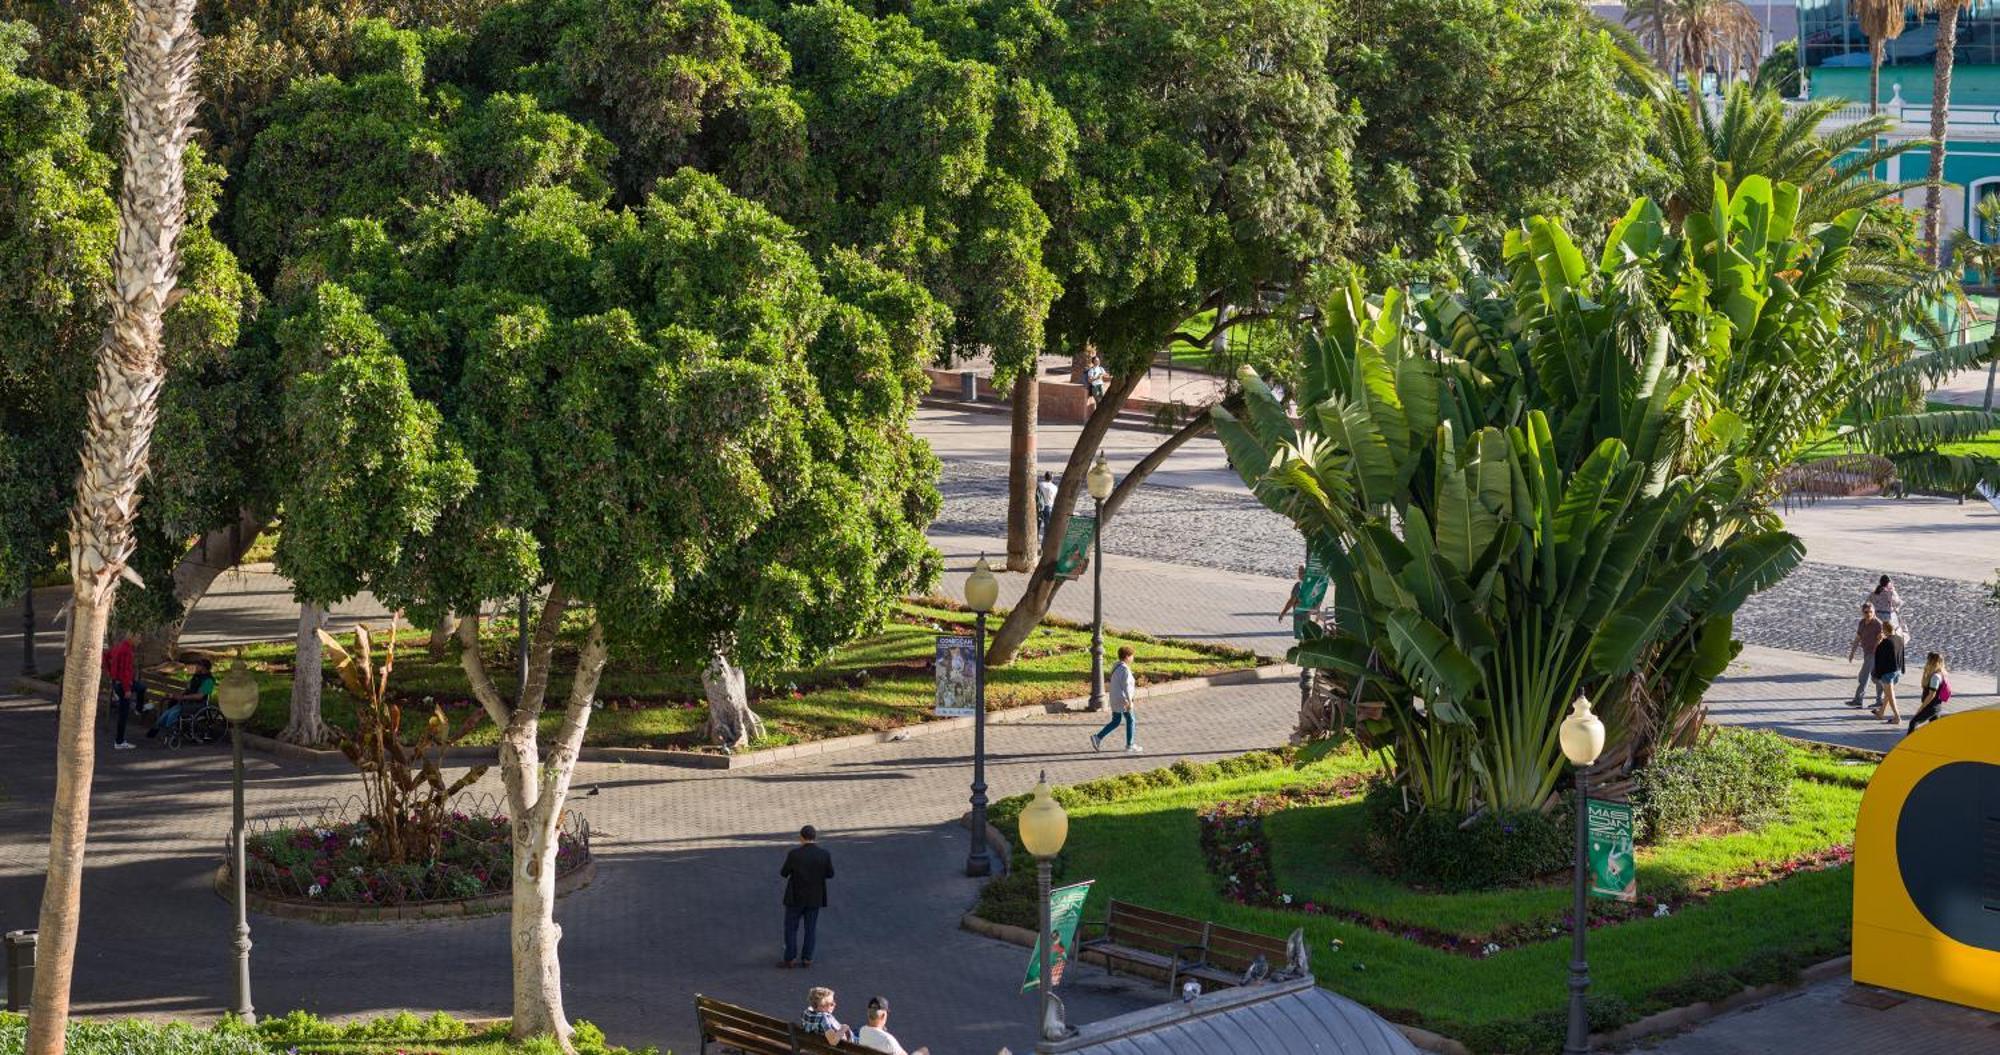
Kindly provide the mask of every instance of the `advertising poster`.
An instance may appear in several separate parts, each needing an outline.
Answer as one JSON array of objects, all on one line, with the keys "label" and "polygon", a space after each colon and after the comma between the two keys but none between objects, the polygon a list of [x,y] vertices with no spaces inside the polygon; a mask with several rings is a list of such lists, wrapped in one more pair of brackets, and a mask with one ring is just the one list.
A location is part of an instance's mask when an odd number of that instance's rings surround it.
[{"label": "advertising poster", "polygon": [[1594,895],[1630,902],[1636,900],[1636,874],[1634,848],[1632,808],[1628,803],[1593,800],[1588,801],[1588,857],[1591,869],[1591,890]]},{"label": "advertising poster", "polygon": [[[1060,985],[1067,963],[1073,956],[1083,909],[1093,880],[1053,889],[1051,893],[1051,932],[1054,938],[1050,959],[1052,988]],[[1040,948],[1038,940],[1032,951],[1022,992],[1037,991],[1039,982]]]},{"label": "advertising poster", "polygon": [[975,715],[977,706],[977,655],[975,637],[966,635],[938,635],[935,641],[934,669],[936,682],[935,715],[941,717],[960,717]]},{"label": "advertising poster", "polygon": [[1091,546],[1094,539],[1097,525],[1094,516],[1071,515],[1058,554],[1056,564],[1056,575],[1066,579],[1073,579],[1080,576],[1089,563]]}]

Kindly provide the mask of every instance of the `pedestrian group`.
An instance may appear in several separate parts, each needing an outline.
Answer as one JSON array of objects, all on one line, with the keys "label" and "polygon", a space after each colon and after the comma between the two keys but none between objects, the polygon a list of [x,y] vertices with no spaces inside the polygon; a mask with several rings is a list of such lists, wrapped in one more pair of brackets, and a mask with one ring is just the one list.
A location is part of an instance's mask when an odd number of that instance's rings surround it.
[{"label": "pedestrian group", "polygon": [[[1890,576],[1882,574],[1874,590],[1860,608],[1860,617],[1850,649],[1849,662],[1859,657],[1860,665],[1850,706],[1858,709],[1864,707],[1863,695],[1872,684],[1876,701],[1867,713],[1894,725],[1904,721],[1895,692],[1906,670],[1907,624],[1902,612],[1903,602]],[[1937,719],[1952,695],[1946,662],[1943,654],[1928,651],[1919,681],[1917,706],[1908,721],[1906,736],[1923,723]]]}]

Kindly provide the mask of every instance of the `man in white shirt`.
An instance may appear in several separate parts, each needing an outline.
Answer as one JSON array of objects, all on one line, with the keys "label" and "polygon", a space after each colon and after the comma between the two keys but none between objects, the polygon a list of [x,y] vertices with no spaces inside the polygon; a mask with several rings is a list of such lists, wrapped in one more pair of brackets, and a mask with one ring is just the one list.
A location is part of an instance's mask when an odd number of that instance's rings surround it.
[{"label": "man in white shirt", "polygon": [[868,1001],[866,1011],[866,1023],[856,1036],[855,1041],[860,1047],[890,1055],[928,1055],[928,1048],[920,1048],[913,1052],[907,1052],[886,1028],[889,1006],[886,998],[876,996]]},{"label": "man in white shirt", "polygon": [[1136,679],[1130,665],[1136,653],[1130,645],[1119,648],[1117,662],[1108,674],[1107,683],[1111,714],[1110,721],[1090,738],[1093,750],[1101,750],[1101,741],[1123,724],[1125,730],[1126,752],[1138,753],[1143,750],[1134,742],[1135,720],[1132,710],[1132,702],[1136,689]]},{"label": "man in white shirt", "polygon": [[1038,535],[1045,535],[1052,512],[1057,493],[1057,487],[1050,472],[1045,472],[1036,488],[1036,506],[1038,529]]}]

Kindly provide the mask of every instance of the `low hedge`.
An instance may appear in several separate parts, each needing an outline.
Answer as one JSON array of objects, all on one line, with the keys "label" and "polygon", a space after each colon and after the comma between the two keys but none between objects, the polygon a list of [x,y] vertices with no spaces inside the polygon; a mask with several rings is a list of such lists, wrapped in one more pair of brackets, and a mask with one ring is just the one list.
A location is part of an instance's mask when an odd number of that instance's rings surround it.
[{"label": "low hedge", "polygon": [[1789,804],[1791,783],[1797,763],[1786,740],[1770,732],[1720,729],[1695,747],[1666,750],[1655,755],[1648,766],[1637,775],[1633,793],[1637,837],[1649,841],[1694,833],[1710,826],[1729,823],[1753,829],[1783,815]]},{"label": "low hedge", "polygon": [[1574,812],[1567,804],[1547,813],[1535,811],[1513,814],[1483,812],[1468,821],[1455,814],[1431,810],[1406,811],[1398,786],[1377,782],[1364,798],[1367,826],[1362,848],[1364,857],[1376,871],[1411,884],[1450,891],[1471,890],[1526,883],[1571,865]]},{"label": "low hedge", "polygon": [[[67,1055],[311,1055],[322,1052],[357,1055],[376,1053],[406,1055],[434,1044],[471,1055],[502,1051],[533,1055],[558,1055],[560,1048],[549,1038],[536,1038],[518,1045],[509,1042],[507,1024],[477,1027],[440,1012],[423,1018],[409,1012],[352,1022],[330,1022],[309,1013],[296,1010],[282,1016],[264,1018],[252,1026],[231,1018],[207,1027],[130,1019],[100,1020],[72,1019],[65,1030]],[[609,1045],[602,1031],[588,1021],[575,1022],[572,1043],[578,1055],[635,1055],[627,1049]],[[25,1050],[26,1016],[0,1012],[0,1055],[18,1055]],[[650,1046],[636,1055],[659,1055]]]},{"label": "low hedge", "polygon": [[[1083,805],[1122,801],[1153,790],[1215,782],[1293,765],[1302,760],[1299,752],[1289,747],[1276,751],[1255,751],[1207,764],[1182,760],[1160,769],[1125,773],[1068,786],[1054,786],[1051,794],[1068,810]],[[1018,816],[1032,796],[1024,794],[1007,797],[989,805],[988,822],[1003,833],[1014,850],[1003,875],[993,878],[982,890],[973,912],[986,921],[1030,928],[1039,927],[1039,899],[1034,858],[1019,847]],[[1065,873],[1066,855],[1058,855],[1051,870],[1058,885]]]}]

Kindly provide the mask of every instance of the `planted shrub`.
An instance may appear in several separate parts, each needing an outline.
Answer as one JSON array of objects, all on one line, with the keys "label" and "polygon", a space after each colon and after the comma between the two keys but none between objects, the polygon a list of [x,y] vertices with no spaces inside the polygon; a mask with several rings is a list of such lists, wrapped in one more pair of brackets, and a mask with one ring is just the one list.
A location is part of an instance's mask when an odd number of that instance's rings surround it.
[{"label": "planted shrub", "polygon": [[1718,730],[1716,734],[1697,746],[1660,752],[1638,776],[1634,787],[1635,820],[1640,838],[1652,841],[1693,833],[1709,827],[1728,824],[1755,828],[1783,815],[1789,805],[1791,783],[1796,765],[1790,748],[1781,737],[1766,731]]},{"label": "planted shrub", "polygon": [[1413,884],[1453,891],[1524,883],[1569,866],[1572,849],[1572,812],[1566,807],[1547,813],[1481,814],[1469,823],[1457,815],[1437,810],[1405,809],[1403,796],[1393,784],[1377,784],[1364,798],[1367,826],[1362,853],[1375,870]]}]

